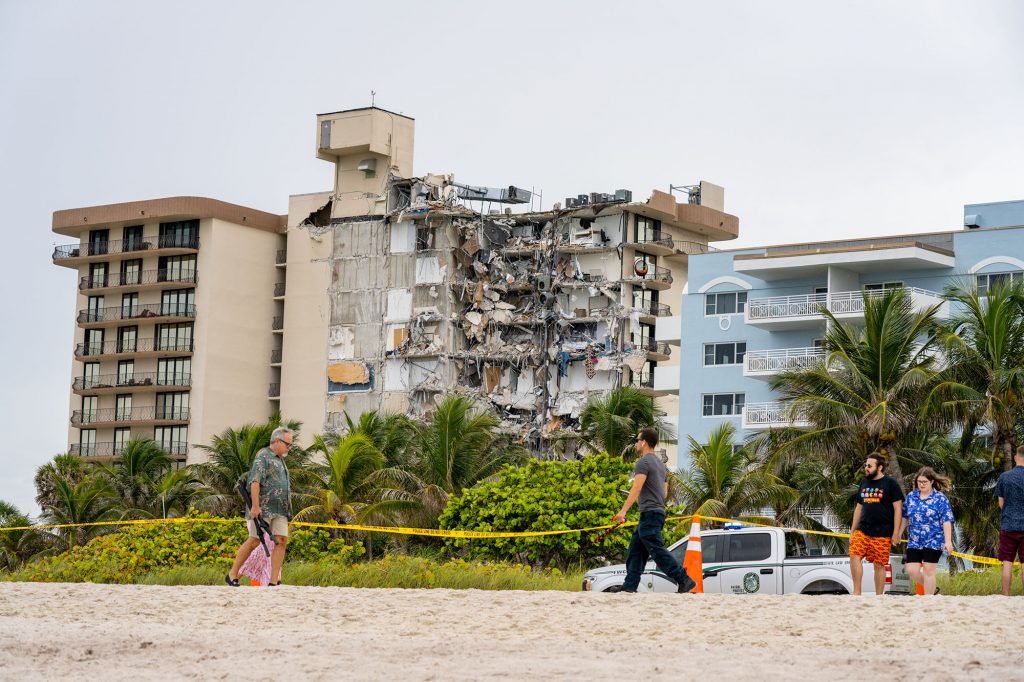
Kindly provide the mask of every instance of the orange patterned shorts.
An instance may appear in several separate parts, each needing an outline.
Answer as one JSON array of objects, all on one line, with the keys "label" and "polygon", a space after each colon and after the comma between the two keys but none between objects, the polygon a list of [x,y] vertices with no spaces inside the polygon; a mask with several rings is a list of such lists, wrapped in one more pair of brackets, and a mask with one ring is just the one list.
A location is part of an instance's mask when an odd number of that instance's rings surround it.
[{"label": "orange patterned shorts", "polygon": [[855,531],[850,541],[849,550],[849,555],[863,557],[873,564],[887,564],[890,558],[891,542],[890,536],[876,537],[868,536],[860,531]]}]

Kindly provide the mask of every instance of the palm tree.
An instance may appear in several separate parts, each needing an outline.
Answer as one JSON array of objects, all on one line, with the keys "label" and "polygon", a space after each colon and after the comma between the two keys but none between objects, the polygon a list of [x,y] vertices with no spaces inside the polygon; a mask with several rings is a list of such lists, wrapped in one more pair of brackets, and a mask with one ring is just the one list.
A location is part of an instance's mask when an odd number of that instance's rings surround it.
[{"label": "palm tree", "polygon": [[88,476],[90,472],[90,466],[80,456],[70,453],[56,455],[53,460],[39,467],[34,477],[34,482],[36,490],[36,501],[41,509],[45,510],[56,503],[55,479],[62,478],[73,486]]},{"label": "palm tree", "polygon": [[[302,497],[311,503],[294,515],[296,520],[331,521],[344,524],[390,525],[403,513],[419,508],[421,503],[415,494],[396,486],[402,482],[408,482],[410,478],[406,472],[394,467],[386,467],[386,457],[366,433],[356,430],[340,438],[317,436],[310,450],[322,455],[324,462],[310,466],[310,483]],[[372,537],[367,534],[368,558],[372,559]]]},{"label": "palm tree", "polygon": [[947,323],[939,327],[938,341],[947,359],[947,370],[932,394],[932,404],[940,403],[945,410],[960,421],[965,439],[970,442],[978,426],[985,426],[990,430],[992,439],[991,461],[1006,468],[1012,467],[1012,457],[1002,457],[1006,451],[1012,452],[1019,444],[1017,429],[1024,407],[1024,289],[1020,282],[995,284],[988,289],[985,296],[980,296],[976,286],[950,285],[944,293],[951,300],[954,313]]},{"label": "palm tree", "polygon": [[445,398],[425,425],[418,425],[410,445],[412,450],[411,471],[416,478],[412,482],[421,502],[422,521],[434,526],[449,497],[497,473],[505,464],[522,462],[528,453],[498,431],[500,421],[492,410],[475,406],[473,402],[462,396],[453,395]]},{"label": "palm tree", "polygon": [[690,462],[687,468],[672,475],[672,486],[677,500],[689,513],[722,518],[740,518],[765,522],[772,519],[760,513],[768,508],[789,506],[797,500],[798,492],[781,481],[750,448],[735,445],[735,425],[725,422],[710,433],[706,444],[698,443],[692,436],[688,437]]},{"label": "palm tree", "polygon": [[673,441],[676,435],[661,418],[665,415],[655,408],[653,398],[644,394],[635,386],[624,386],[589,399],[580,415],[580,439],[590,453],[606,452],[614,456],[627,456],[627,451],[632,452],[639,428],[655,426],[663,440]]},{"label": "palm tree", "polygon": [[358,421],[353,421],[349,415],[345,413],[347,427],[346,434],[365,434],[383,456],[386,463],[397,466],[405,466],[409,464],[411,452],[409,447],[415,433],[415,425],[405,414],[393,413],[381,413],[375,410],[360,413]]},{"label": "palm tree", "polygon": [[921,312],[914,312],[909,294],[904,289],[894,289],[877,298],[864,296],[864,327],[842,324],[829,310],[822,310],[828,322],[824,343],[826,358],[805,368],[782,373],[771,381],[771,386],[788,405],[790,416],[810,422],[807,428],[792,428],[755,437],[761,444],[771,439],[775,457],[798,457],[818,453],[828,465],[837,466],[859,464],[866,455],[875,450],[889,456],[888,473],[899,477],[903,443],[923,432],[942,430],[948,425],[923,408],[937,375],[937,361],[934,354],[933,320],[941,304],[936,304]]},{"label": "palm tree", "polygon": [[111,489],[113,497],[113,511],[122,519],[133,519],[154,518],[162,515],[161,499],[157,491],[160,481],[172,465],[172,460],[156,441],[146,438],[129,440],[117,460],[100,468],[97,474],[105,479]]},{"label": "palm tree", "polygon": [[179,516],[184,516],[193,505],[201,496],[203,488],[201,482],[190,468],[184,467],[167,471],[156,483],[154,490],[159,499],[161,515],[165,518]]},{"label": "palm tree", "polygon": [[[48,536],[40,531],[34,530],[0,531],[0,569],[9,571],[18,568],[27,560],[45,549],[48,543]],[[8,528],[28,526],[32,525],[30,518],[19,510],[16,506],[0,499],[0,528]]]},{"label": "palm tree", "polygon": [[[53,504],[43,510],[42,519],[46,524],[86,524],[110,520],[113,516],[114,500],[108,481],[99,476],[88,476],[75,484],[59,475],[52,479],[54,495]],[[102,526],[81,526],[57,529],[56,534],[60,541],[61,550],[82,544],[107,530]]]},{"label": "palm tree", "polygon": [[[256,455],[264,448],[268,447],[273,430],[281,425],[280,413],[274,413],[267,422],[258,424],[246,424],[239,428],[228,428],[213,438],[210,445],[197,445],[208,454],[209,461],[193,466],[196,477],[204,484],[204,491],[197,505],[212,512],[224,515],[240,515],[244,513],[244,503],[236,489],[238,480],[249,473]],[[304,450],[294,448],[286,459],[289,472],[305,463],[307,456]],[[286,424],[297,436],[302,423],[291,421]],[[301,474],[298,481],[293,480],[293,493],[301,481]]]}]

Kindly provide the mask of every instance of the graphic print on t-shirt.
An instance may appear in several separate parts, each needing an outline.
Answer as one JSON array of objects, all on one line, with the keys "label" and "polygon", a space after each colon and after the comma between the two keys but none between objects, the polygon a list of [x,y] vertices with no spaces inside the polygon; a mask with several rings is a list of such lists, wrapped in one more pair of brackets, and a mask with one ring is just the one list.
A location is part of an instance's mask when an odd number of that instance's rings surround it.
[{"label": "graphic print on t-shirt", "polygon": [[860,490],[861,496],[861,502],[865,504],[882,502],[885,492],[883,488],[870,487],[866,488],[862,487]]}]

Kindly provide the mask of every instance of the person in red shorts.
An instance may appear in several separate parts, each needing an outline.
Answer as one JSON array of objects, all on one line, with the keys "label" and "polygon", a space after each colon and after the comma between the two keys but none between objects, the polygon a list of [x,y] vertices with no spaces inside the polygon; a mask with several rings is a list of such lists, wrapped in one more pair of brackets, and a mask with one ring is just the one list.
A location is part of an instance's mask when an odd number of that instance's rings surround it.
[{"label": "person in red shorts", "polygon": [[859,484],[858,500],[853,517],[849,550],[851,575],[853,582],[853,595],[860,595],[863,575],[863,562],[865,558],[874,565],[874,576],[875,595],[884,594],[885,566],[889,560],[891,548],[899,543],[900,537],[895,519],[901,519],[904,495],[898,481],[885,475],[886,460],[879,452],[872,452],[866,459],[864,467],[865,476]]},{"label": "person in red shorts", "polygon": [[[999,535],[998,557],[1002,564],[1002,594],[1009,597],[1012,580],[1013,562],[1019,560],[1024,564],[1024,445],[1017,448],[1014,459],[1015,467],[1002,473],[998,478],[995,491],[1001,511],[1001,523]],[[1022,569],[1022,582],[1024,582],[1024,569]]]}]

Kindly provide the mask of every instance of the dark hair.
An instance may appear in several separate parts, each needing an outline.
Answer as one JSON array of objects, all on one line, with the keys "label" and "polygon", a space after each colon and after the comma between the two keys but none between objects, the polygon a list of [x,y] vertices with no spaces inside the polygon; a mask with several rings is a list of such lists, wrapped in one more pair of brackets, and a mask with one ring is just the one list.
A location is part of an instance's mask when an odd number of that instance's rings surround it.
[{"label": "dark hair", "polygon": [[941,492],[951,489],[952,484],[950,479],[937,473],[933,468],[925,466],[921,468],[916,474],[914,478],[914,487],[916,488],[918,478],[923,477],[931,481],[933,488]]},{"label": "dark hair", "polygon": [[871,453],[867,457],[867,459],[873,459],[876,461],[878,468],[884,471],[886,467],[887,463],[887,458],[880,453],[876,451]]},{"label": "dark hair", "polygon": [[652,427],[646,427],[639,430],[638,439],[644,440],[647,444],[653,448],[657,445],[659,439],[657,430]]}]

